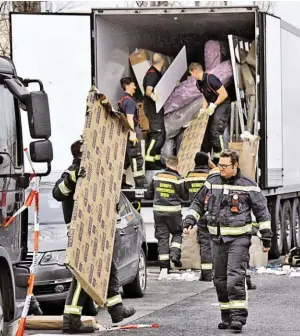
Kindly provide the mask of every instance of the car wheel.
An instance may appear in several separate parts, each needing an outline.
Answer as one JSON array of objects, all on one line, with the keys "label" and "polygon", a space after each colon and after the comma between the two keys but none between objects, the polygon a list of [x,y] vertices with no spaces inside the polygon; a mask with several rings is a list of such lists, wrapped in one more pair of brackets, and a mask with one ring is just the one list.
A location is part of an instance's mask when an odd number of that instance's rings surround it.
[{"label": "car wheel", "polygon": [[98,313],[100,309],[100,308],[96,302],[92,300],[92,299],[89,295],[85,301],[85,303],[83,309],[83,315],[90,316],[96,316]]},{"label": "car wheel", "polygon": [[4,318],[3,303],[1,289],[0,292],[0,336],[3,336],[4,332]]},{"label": "car wheel", "polygon": [[144,250],[141,247],[138,266],[137,274],[133,282],[124,286],[123,287],[124,295],[127,297],[132,297],[139,298],[144,296],[146,290],[147,280],[147,273],[146,258]]}]

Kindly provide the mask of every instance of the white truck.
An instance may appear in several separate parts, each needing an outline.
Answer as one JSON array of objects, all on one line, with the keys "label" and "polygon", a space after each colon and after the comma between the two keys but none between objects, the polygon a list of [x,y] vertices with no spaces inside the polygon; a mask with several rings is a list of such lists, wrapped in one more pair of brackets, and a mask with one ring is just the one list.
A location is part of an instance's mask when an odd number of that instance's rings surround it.
[{"label": "white truck", "polygon": [[[58,14],[11,14],[12,56],[19,71],[27,68],[42,79],[49,94],[53,122],[65,126],[66,132],[56,131],[53,127],[54,152],[59,158],[54,157],[53,166],[54,170],[63,169],[69,163],[68,145],[81,134],[84,116],[86,96],[89,85],[94,83],[100,91],[105,93],[114,104],[120,99],[122,91],[118,80],[124,75],[133,75],[129,63],[129,56],[137,47],[156,51],[169,56],[176,56],[184,44],[187,46],[187,56],[190,61],[196,51],[204,47],[204,42],[211,38],[218,39],[232,35],[248,41],[256,41],[256,90],[257,124],[259,128],[260,142],[257,175],[257,181],[267,198],[272,219],[273,238],[271,256],[276,257],[288,252],[293,245],[299,246],[300,242],[299,220],[300,216],[300,162],[296,150],[299,140],[300,115],[298,109],[298,79],[300,75],[300,30],[278,17],[261,12],[257,7],[241,7],[201,8],[126,8],[94,9],[91,14],[62,13]],[[150,214],[152,203],[142,202],[142,214],[149,206]],[[153,220],[144,220],[153,226]],[[65,150],[60,144],[65,141]]]},{"label": "white truck", "polygon": [[[51,135],[50,115],[47,95],[43,88],[42,82],[34,79],[25,79],[18,77],[13,62],[8,58],[0,56],[0,269],[0,335],[16,335],[13,322],[21,315],[22,304],[18,305],[18,299],[23,300],[27,289],[29,270],[25,263],[27,251],[27,211],[16,217],[12,223],[6,226],[6,222],[22,207],[25,201],[25,190],[29,185],[29,177],[33,173],[24,169],[25,156],[22,138],[21,114],[25,115],[28,120],[30,133],[33,139],[41,139],[30,143],[30,155],[33,162],[47,163],[47,171],[38,175],[45,176],[51,172],[52,144],[48,139]],[[39,83],[39,90],[31,92],[27,87],[32,83]]]}]

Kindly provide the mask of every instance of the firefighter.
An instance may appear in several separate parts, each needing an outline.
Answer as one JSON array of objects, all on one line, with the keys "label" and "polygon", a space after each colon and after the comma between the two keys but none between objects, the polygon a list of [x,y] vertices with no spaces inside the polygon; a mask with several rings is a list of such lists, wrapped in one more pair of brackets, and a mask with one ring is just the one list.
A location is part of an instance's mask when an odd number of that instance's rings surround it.
[{"label": "firefighter", "polygon": [[[198,152],[195,157],[194,162],[195,162],[195,166],[194,170],[188,173],[185,179],[185,184],[186,192],[189,196],[189,201],[192,203],[197,193],[204,184],[209,174],[209,158],[207,154],[203,152]],[[201,272],[200,281],[212,281],[212,257],[210,241],[210,236],[208,231],[207,226],[206,216],[205,215],[198,221],[198,241],[200,245],[201,268]]]},{"label": "firefighter", "polygon": [[270,248],[272,235],[270,217],[266,200],[256,183],[242,175],[239,168],[239,154],[235,151],[226,151],[220,154],[219,170],[221,174],[214,174],[209,177],[195,197],[194,201],[190,207],[183,225],[185,234],[189,233],[190,227],[193,227],[207,211],[208,228],[211,236],[213,261],[214,281],[221,310],[222,322],[218,324],[218,329],[232,329],[240,332],[247,321],[248,311],[246,276],[249,259],[249,248],[251,244],[252,223],[251,210],[256,218],[264,248],[264,252],[268,252]]},{"label": "firefighter", "polygon": [[197,79],[196,86],[203,95],[203,104],[202,108],[208,111],[210,116],[201,149],[201,151],[208,153],[212,148],[214,153],[213,162],[218,165],[220,154],[224,149],[224,142],[223,135],[230,116],[231,107],[227,91],[220,81],[215,75],[204,72],[202,66],[198,63],[190,63],[189,70],[191,76]]},{"label": "firefighter", "polygon": [[164,144],[166,135],[164,121],[164,112],[163,107],[160,111],[156,111],[156,106],[155,102],[157,101],[158,97],[154,90],[156,86],[160,80],[162,76],[162,69],[164,66],[165,61],[162,55],[155,53],[152,58],[153,64],[146,73],[146,74],[143,80],[143,85],[145,94],[144,97],[144,108],[145,114],[149,121],[150,131],[149,129],[146,145],[146,154],[145,156],[146,168],[150,170],[157,170],[162,169],[163,165],[161,161],[161,150]]},{"label": "firefighter", "polygon": [[127,189],[133,186],[126,184],[126,170],[131,166],[132,171],[135,182],[135,187],[140,188],[147,189],[148,185],[144,173],[143,166],[144,162],[141,151],[141,131],[138,122],[138,108],[135,100],[133,97],[136,90],[135,80],[129,77],[121,78],[120,84],[124,91],[124,94],[120,101],[119,106],[120,110],[127,118],[128,123],[134,131],[130,131],[128,137],[126,154],[124,166],[125,171],[123,175],[122,182],[122,189]]},{"label": "firefighter", "polygon": [[[81,159],[81,151],[82,141],[77,141],[71,145],[71,151],[74,159],[72,165],[63,173],[61,177],[56,183],[53,190],[53,196],[57,201],[61,201],[62,203],[64,218],[68,228],[70,224],[73,210],[74,202],[73,198],[76,186],[77,179],[80,175],[79,171]],[[89,333],[94,331],[93,327],[84,326],[81,320],[81,314],[87,294],[82,288],[79,282],[74,276],[66,301],[63,318],[63,333],[73,334],[74,333]],[[113,260],[111,265],[111,269],[108,290],[107,307],[113,323],[117,323],[131,316],[136,312],[133,308],[125,308],[122,302],[121,296],[119,292],[119,284],[117,267],[115,261]]]},{"label": "firefighter", "polygon": [[[163,171],[156,174],[153,179],[147,191],[146,198],[150,199],[154,199],[153,204],[155,228],[155,237],[158,241],[158,257],[161,269],[165,268],[169,270],[170,268],[170,259],[176,267],[182,267],[182,264],[180,260],[181,256],[182,230],[182,223],[181,204],[184,198],[184,179],[179,174],[177,170],[178,165],[178,161],[177,157],[171,156],[166,163],[167,168]],[[172,240],[170,246],[170,234],[172,234]]]}]

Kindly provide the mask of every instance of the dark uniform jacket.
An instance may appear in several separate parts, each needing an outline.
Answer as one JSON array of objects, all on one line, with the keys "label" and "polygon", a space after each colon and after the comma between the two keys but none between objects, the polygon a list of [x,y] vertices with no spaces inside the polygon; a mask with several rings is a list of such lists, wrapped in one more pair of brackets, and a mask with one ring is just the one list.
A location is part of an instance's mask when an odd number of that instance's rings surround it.
[{"label": "dark uniform jacket", "polygon": [[145,198],[154,199],[153,205],[154,211],[167,212],[172,212],[181,211],[181,204],[183,201],[185,195],[184,184],[184,179],[180,176],[178,172],[167,167],[166,170],[158,173],[154,176],[152,181],[149,186],[146,196]]},{"label": "dark uniform jacket", "polygon": [[136,100],[131,95],[126,92],[124,92],[124,94],[122,98],[120,99],[119,106],[121,112],[126,116],[129,114],[133,115],[134,122],[134,126],[135,128],[139,125],[138,122],[138,109]]},{"label": "dark uniform jacket", "polygon": [[74,159],[72,165],[64,172],[59,180],[55,184],[53,191],[53,196],[57,201],[62,202],[63,213],[66,224],[69,224],[71,221],[74,204],[73,196],[74,196],[80,165],[80,159]]},{"label": "dark uniform jacket", "polygon": [[193,202],[194,199],[196,194],[204,184],[208,176],[209,172],[209,167],[207,166],[196,166],[194,170],[189,172],[186,177],[185,180],[185,190],[187,195],[190,202]]},{"label": "dark uniform jacket", "polygon": [[209,232],[213,236],[231,237],[242,236],[250,236],[252,232],[252,224],[251,209],[256,218],[262,240],[270,240],[272,236],[271,227],[270,215],[268,210],[266,198],[264,197],[256,183],[242,175],[238,169],[237,175],[230,179],[224,179],[218,174],[214,174],[209,176],[201,189],[196,196],[194,201],[190,207],[185,220],[192,221],[196,224],[201,216],[206,212]]}]

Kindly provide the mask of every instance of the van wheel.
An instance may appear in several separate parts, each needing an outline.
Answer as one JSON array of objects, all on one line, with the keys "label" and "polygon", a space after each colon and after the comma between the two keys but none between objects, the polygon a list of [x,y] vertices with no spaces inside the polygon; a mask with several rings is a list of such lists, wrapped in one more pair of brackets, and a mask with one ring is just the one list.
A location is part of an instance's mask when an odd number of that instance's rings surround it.
[{"label": "van wheel", "polygon": [[290,250],[292,246],[293,237],[292,220],[292,210],[291,203],[289,200],[285,200],[283,204],[282,211],[282,215],[283,223],[282,221],[283,227],[283,251],[286,255]]},{"label": "van wheel", "polygon": [[277,196],[269,205],[270,206],[271,220],[271,225],[273,236],[272,235],[271,248],[269,254],[271,258],[275,258],[276,259],[280,257],[283,251],[283,240],[282,233],[283,235],[282,216],[282,209],[279,196],[278,198]]},{"label": "van wheel", "polygon": [[4,318],[3,303],[2,294],[0,289],[0,336],[3,336],[4,334]]},{"label": "van wheel", "polygon": [[292,220],[293,238],[293,242],[295,247],[300,247],[300,203],[298,198],[295,198],[293,202],[292,211]]},{"label": "van wheel", "polygon": [[135,278],[133,282],[124,286],[123,287],[124,295],[127,297],[135,298],[139,298],[144,296],[146,290],[147,280],[147,273],[146,258],[144,250],[141,247],[139,260],[137,273]]}]

